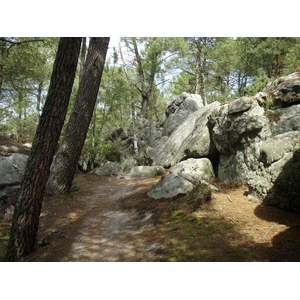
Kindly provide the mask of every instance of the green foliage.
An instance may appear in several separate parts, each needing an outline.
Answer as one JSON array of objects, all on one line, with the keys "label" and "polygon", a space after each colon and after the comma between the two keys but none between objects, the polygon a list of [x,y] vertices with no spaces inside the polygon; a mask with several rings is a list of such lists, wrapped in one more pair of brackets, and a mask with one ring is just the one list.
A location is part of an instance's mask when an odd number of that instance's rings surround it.
[{"label": "green foliage", "polygon": [[10,47],[9,43],[5,43],[6,53],[3,63],[3,81],[1,94],[0,111],[0,122],[5,123],[10,129],[20,134],[29,135],[32,139],[35,132],[36,127],[46,94],[49,83],[52,70],[52,66],[54,59],[59,38],[42,38],[44,41],[38,41],[34,42],[34,40],[40,40],[41,38],[31,38],[23,37],[21,38],[6,38],[9,40],[16,42],[32,41]]},{"label": "green foliage", "polygon": [[290,47],[288,52],[286,55],[286,63],[287,73],[293,72],[297,70],[299,71],[300,69],[300,38],[296,36],[294,45],[291,47]]},{"label": "green foliage", "polygon": [[252,84],[244,88],[244,95],[247,96],[252,96],[254,95],[263,89],[267,84],[275,79],[274,77],[270,78],[269,78],[265,75],[261,75],[259,76],[255,76],[253,79],[253,80]]},{"label": "green foliage", "polygon": [[106,159],[104,158],[113,157],[119,157],[120,153],[119,146],[110,141],[101,142],[95,146],[94,147],[87,143],[85,143],[83,148],[82,155],[89,159],[94,163],[101,163]]},{"label": "green foliage", "polygon": [[211,190],[206,184],[199,182],[198,182],[192,190],[187,194],[186,199],[186,203],[188,207],[191,211],[195,211],[196,210],[205,203],[211,200],[212,191]]}]

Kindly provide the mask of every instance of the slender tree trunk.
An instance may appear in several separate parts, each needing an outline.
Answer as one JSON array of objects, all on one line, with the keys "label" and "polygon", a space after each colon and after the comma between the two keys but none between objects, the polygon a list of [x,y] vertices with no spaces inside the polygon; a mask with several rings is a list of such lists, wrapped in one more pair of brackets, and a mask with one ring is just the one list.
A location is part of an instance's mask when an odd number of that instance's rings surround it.
[{"label": "slender tree trunk", "polygon": [[242,86],[241,79],[241,73],[239,70],[238,75],[238,93],[240,97],[241,95]]},{"label": "slender tree trunk", "polygon": [[123,64],[124,71],[127,79],[130,86],[132,101],[132,123],[133,127],[134,145],[134,150],[136,158],[138,157],[138,151],[136,135],[135,130],[135,108],[134,93],[134,88],[129,76],[126,66],[125,61],[123,57],[122,51],[120,43],[119,44],[119,49],[121,57]]},{"label": "slender tree trunk", "polygon": [[43,81],[41,82],[40,83],[38,87],[37,102],[36,106],[36,110],[37,126],[39,121],[40,115],[40,107],[41,101],[42,91],[43,85]]},{"label": "slender tree trunk", "polygon": [[207,43],[207,39],[208,38],[204,37],[204,45],[203,56],[201,70],[203,71],[201,72],[202,78],[202,87],[203,95],[204,105],[207,106],[207,102],[206,87],[205,77],[206,69],[206,64],[207,48],[206,50]]},{"label": "slender tree trunk", "polygon": [[0,41],[0,98],[1,100],[2,85],[3,79],[3,75],[4,59],[5,51],[6,45],[5,47],[5,42]]},{"label": "slender tree trunk", "polygon": [[69,193],[76,170],[77,165],[84,143],[89,126],[93,113],[98,93],[104,67],[106,54],[109,41],[109,37],[103,38],[91,38],[90,41],[86,62],[73,109],[60,147],[54,159],[51,169],[51,173],[47,185],[47,194],[53,195],[58,194]]},{"label": "slender tree trunk", "polygon": [[51,78],[50,86],[44,108],[37,129],[30,154],[28,158],[17,204],[15,208],[6,257],[6,261],[16,261],[20,260],[33,251],[36,243],[40,213],[46,184],[49,174],[52,161],[58,142],[66,114],[74,80],[77,66],[81,42],[81,38],[61,38],[59,44]]},{"label": "slender tree trunk", "polygon": [[281,56],[281,52],[280,48],[278,48],[279,54],[278,52],[277,59],[277,76],[279,79],[281,72],[281,59],[280,61]]},{"label": "slender tree trunk", "polygon": [[201,83],[202,87],[201,88],[203,97],[204,105],[207,106],[206,88],[205,77],[206,61],[205,54],[204,52],[203,57],[201,71]]},{"label": "slender tree trunk", "polygon": [[141,117],[147,118],[147,113],[146,111],[148,106],[149,100],[148,95],[144,93],[142,95],[142,102]]},{"label": "slender tree trunk", "polygon": [[[196,63],[196,79],[195,90],[195,94],[199,94],[199,90],[200,76],[200,53],[198,49],[197,48]],[[201,94],[201,91],[200,92]]]}]

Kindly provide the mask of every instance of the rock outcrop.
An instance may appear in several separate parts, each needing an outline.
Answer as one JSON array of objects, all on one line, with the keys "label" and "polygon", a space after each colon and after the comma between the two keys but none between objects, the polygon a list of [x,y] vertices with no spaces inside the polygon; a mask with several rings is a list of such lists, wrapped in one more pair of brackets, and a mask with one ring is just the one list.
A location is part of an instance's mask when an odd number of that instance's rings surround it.
[{"label": "rock outcrop", "polygon": [[161,165],[167,168],[172,167],[184,159],[193,158],[209,157],[216,154],[217,150],[213,142],[210,137],[210,130],[208,124],[209,117],[215,112],[219,112],[220,102],[215,102],[205,107],[201,107],[196,111],[194,112],[178,126],[164,142],[163,144],[158,144],[158,146],[152,149],[148,149],[148,154],[153,162],[153,164]]},{"label": "rock outcrop", "polygon": [[[128,130],[121,128],[115,129],[106,136],[106,140],[114,143],[118,147],[120,155],[113,157],[105,157],[112,162],[120,162],[119,169],[123,169],[123,165],[130,163],[132,167],[139,165],[157,165],[166,166],[158,161],[159,156],[156,152],[162,147],[176,129],[193,113],[199,110],[203,105],[203,103],[200,95],[189,94],[184,92],[178,96],[173,96],[170,103],[167,107],[165,112],[157,123],[152,124],[145,118],[141,118],[135,121],[135,125],[131,124]],[[137,152],[135,152],[134,143],[136,140]],[[180,157],[176,162],[176,163],[180,161]],[[168,151],[162,151],[166,153]]]},{"label": "rock outcrop", "polygon": [[[140,165],[169,167],[173,176],[181,177],[177,173],[189,173],[183,176],[199,176],[202,167],[194,165],[189,168],[181,166],[191,159],[209,159],[213,167],[209,167],[211,178],[214,172],[221,181],[241,180],[249,185],[249,196],[262,203],[300,212],[299,189],[296,182],[299,182],[300,101],[300,72],[296,72],[285,77],[281,77],[270,83],[261,91],[252,97],[242,97],[223,104],[215,102],[204,107],[200,96],[185,93],[172,97],[171,102],[158,123],[151,124],[145,119],[141,119],[136,122],[135,127],[131,126],[128,130],[120,129],[112,132],[108,139],[120,146],[120,165],[130,159],[132,166]],[[134,135],[138,149],[138,156],[134,150]]]},{"label": "rock outcrop", "polygon": [[259,166],[256,170],[250,171],[247,175],[247,182],[249,186],[249,197],[259,202],[262,202],[266,205],[275,206],[283,209],[296,211],[300,212],[300,136],[300,131],[295,131],[293,132],[287,132],[276,136],[262,143],[258,160]]},{"label": "rock outcrop", "polygon": [[268,118],[264,114],[264,109],[260,107],[257,101],[247,97],[243,97],[221,106],[219,111],[212,115],[210,119],[210,123],[212,135],[212,139],[220,155],[218,169],[218,178],[222,181],[229,181],[236,178],[243,178],[250,169],[256,169],[258,165],[258,160],[260,144],[265,140],[272,135]]}]

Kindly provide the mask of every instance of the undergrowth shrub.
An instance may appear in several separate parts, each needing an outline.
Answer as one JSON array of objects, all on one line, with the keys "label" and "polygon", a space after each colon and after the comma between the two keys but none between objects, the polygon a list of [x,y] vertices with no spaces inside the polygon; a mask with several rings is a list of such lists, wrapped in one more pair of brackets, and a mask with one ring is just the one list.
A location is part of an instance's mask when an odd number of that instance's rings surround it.
[{"label": "undergrowth shrub", "polygon": [[10,205],[6,210],[4,215],[3,218],[8,221],[12,221],[12,219],[14,212],[14,206],[12,205]]},{"label": "undergrowth shrub", "polygon": [[211,200],[212,190],[205,184],[201,182],[198,182],[192,190],[187,194],[186,199],[186,204],[188,208],[192,211],[196,210],[205,203]]}]

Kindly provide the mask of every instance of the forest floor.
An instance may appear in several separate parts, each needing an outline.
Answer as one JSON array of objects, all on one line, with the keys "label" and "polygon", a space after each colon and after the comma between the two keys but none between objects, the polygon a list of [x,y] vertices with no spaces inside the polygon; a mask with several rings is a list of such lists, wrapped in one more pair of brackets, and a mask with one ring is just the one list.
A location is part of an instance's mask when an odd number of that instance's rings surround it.
[{"label": "forest floor", "polygon": [[[268,207],[251,201],[246,197],[247,187],[236,187],[215,181],[220,188],[220,192],[213,192],[212,199],[194,212],[189,211],[185,204],[185,197],[170,200],[156,201],[145,196],[152,184],[158,181],[161,177],[131,178],[127,175],[113,176],[99,176],[92,174],[77,174],[76,179],[77,190],[70,194],[57,197],[45,198],[40,218],[37,249],[24,260],[34,262],[103,261],[111,262],[184,261],[190,262],[197,261],[215,262],[234,261],[248,262],[261,261],[300,261],[300,214],[284,212],[276,208]],[[2,261],[7,242],[9,224],[1,223],[0,254]]]}]

